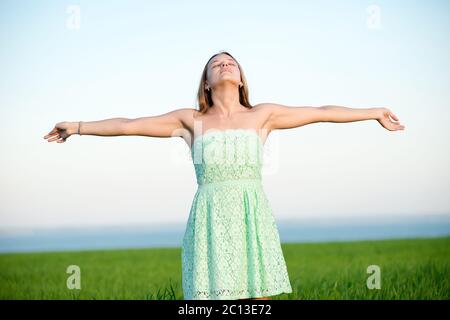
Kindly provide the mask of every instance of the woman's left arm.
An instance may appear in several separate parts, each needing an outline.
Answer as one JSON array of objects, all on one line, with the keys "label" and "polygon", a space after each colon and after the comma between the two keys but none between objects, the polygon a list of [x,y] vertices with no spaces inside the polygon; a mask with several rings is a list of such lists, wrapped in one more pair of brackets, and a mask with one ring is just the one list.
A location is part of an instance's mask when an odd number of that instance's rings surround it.
[{"label": "woman's left arm", "polygon": [[270,103],[257,105],[268,109],[268,125],[271,130],[293,128],[317,122],[350,122],[366,120],[376,120],[386,129],[391,131],[404,130],[405,126],[400,124],[398,117],[392,111],[387,108],[382,107],[378,108],[353,108],[331,105],[326,105],[319,107],[293,107]]}]

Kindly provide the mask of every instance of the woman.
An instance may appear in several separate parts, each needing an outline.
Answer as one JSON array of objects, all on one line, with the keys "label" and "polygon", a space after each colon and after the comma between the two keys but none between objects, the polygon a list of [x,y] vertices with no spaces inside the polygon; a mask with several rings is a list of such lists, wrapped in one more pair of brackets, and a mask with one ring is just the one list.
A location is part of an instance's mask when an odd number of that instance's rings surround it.
[{"label": "woman", "polygon": [[117,118],[87,122],[60,122],[43,138],[63,144],[71,134],[106,136],[135,135],[155,137],[182,137],[190,147],[196,174],[198,188],[193,200],[182,245],[182,273],[184,299],[267,299],[271,296],[292,291],[276,225],[271,208],[261,184],[261,156],[264,143],[272,130],[294,128],[317,122],[347,122],[376,119],[385,129],[392,131],[401,130],[405,128],[388,108],[355,109],[336,106],[308,107],[292,107],[271,103],[263,103],[253,106],[249,103],[247,82],[240,65],[229,52],[222,51],[213,55],[204,67],[198,92],[199,110],[191,108],[182,108],[160,115],[133,119]]}]

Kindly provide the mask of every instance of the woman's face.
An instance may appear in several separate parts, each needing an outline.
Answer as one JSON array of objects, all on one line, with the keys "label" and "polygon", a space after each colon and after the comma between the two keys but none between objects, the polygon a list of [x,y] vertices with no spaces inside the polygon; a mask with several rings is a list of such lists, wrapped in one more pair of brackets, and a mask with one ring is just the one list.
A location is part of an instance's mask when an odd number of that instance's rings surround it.
[{"label": "woman's face", "polygon": [[230,82],[234,84],[238,87],[241,82],[241,77],[239,68],[236,62],[231,57],[226,54],[219,54],[212,59],[208,64],[207,69],[207,82],[206,86],[212,88],[225,82]]}]

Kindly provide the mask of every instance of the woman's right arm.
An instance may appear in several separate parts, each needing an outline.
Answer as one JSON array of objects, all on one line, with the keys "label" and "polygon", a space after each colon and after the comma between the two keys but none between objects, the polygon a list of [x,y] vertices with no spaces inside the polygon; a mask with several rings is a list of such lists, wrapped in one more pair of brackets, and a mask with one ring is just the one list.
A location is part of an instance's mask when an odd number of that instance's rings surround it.
[{"label": "woman's right arm", "polygon": [[121,126],[121,135],[132,135],[156,137],[166,137],[181,136],[180,132],[188,128],[188,124],[192,118],[194,109],[186,108],[182,108],[161,115],[144,117],[133,119],[127,119]]},{"label": "woman's right arm", "polygon": [[66,122],[57,123],[52,131],[50,131],[43,139],[49,139],[48,143],[57,140],[58,143],[64,143],[68,137],[73,134],[104,136],[112,136],[135,135],[142,136],[163,137],[182,136],[179,130],[184,131],[186,125],[191,117],[194,109],[184,108],[172,111],[161,115],[137,118],[136,119],[120,118],[114,118],[96,121]]}]

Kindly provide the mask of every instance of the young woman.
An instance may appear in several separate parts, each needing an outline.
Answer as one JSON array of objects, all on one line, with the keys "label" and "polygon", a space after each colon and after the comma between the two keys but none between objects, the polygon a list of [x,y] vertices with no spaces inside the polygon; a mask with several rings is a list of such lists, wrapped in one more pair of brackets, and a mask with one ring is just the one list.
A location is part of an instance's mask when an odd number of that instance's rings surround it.
[{"label": "young woman", "polygon": [[247,82],[240,65],[230,53],[223,51],[213,55],[205,64],[198,91],[198,110],[193,108],[182,108],[160,115],[133,119],[117,118],[87,122],[60,122],[43,138],[63,144],[71,134],[106,136],[134,135],[156,137],[182,137],[190,147],[198,185],[191,207],[182,245],[182,285],[185,299],[267,299],[271,296],[292,291],[276,225],[269,202],[263,189],[261,180],[262,150],[267,137],[273,130],[294,128],[317,122],[349,122],[365,120],[377,120],[381,126],[390,131],[402,130],[406,127],[400,124],[396,115],[387,108],[356,109],[336,106],[305,107],[293,107],[272,103],[263,103],[253,106],[249,103]]}]

